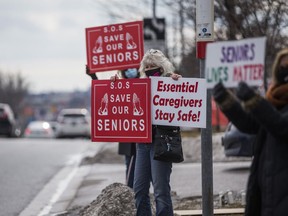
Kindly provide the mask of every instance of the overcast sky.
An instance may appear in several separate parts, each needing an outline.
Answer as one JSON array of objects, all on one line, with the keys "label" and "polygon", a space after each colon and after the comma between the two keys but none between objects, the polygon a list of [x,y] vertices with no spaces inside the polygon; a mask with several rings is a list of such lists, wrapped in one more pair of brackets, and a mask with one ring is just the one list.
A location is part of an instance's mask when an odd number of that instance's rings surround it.
[{"label": "overcast sky", "polygon": [[111,20],[103,8],[103,4],[97,4],[97,0],[0,0],[0,70],[5,73],[13,73],[20,72],[27,80],[31,85],[31,91],[35,93],[53,91],[58,91],[85,90],[90,86],[90,78],[85,75],[86,54],[85,33],[85,28],[104,25],[113,24]]}]

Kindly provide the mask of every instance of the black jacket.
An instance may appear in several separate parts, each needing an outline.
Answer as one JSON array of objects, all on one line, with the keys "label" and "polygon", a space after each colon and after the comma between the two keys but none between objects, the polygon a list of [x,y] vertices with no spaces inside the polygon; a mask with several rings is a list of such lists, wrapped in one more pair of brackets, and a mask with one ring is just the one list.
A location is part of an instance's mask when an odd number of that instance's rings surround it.
[{"label": "black jacket", "polygon": [[250,111],[251,112],[245,112],[240,103],[236,102],[229,108],[222,111],[237,128],[243,132],[257,134],[257,136],[254,151],[254,157],[252,163],[247,188],[245,216],[288,216],[288,105],[279,110],[278,110],[265,99],[260,99]]},{"label": "black jacket", "polygon": [[118,154],[122,155],[131,156],[136,155],[136,143],[119,143],[118,148]]}]

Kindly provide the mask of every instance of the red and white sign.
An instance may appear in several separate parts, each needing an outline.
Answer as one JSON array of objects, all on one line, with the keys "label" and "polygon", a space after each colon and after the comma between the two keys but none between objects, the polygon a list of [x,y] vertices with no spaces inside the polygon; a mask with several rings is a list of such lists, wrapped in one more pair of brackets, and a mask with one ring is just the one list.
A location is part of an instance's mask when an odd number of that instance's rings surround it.
[{"label": "red and white sign", "polygon": [[207,96],[206,83],[205,79],[193,78],[181,78],[176,81],[169,77],[151,77],[152,97],[152,124],[159,125],[168,125],[189,127],[202,128],[206,128],[206,107]]},{"label": "red and white sign", "polygon": [[137,21],[133,22],[118,24],[103,26],[88,28],[86,28],[86,38],[87,64],[89,67],[91,72],[107,71],[112,70],[118,70],[130,68],[138,68],[144,53],[143,44],[143,21]]},{"label": "red and white sign", "polygon": [[152,139],[151,128],[152,130],[151,115],[151,83],[150,79],[124,79],[113,82],[109,80],[92,80],[91,99],[92,125],[92,141],[115,142],[134,142],[151,143]]}]

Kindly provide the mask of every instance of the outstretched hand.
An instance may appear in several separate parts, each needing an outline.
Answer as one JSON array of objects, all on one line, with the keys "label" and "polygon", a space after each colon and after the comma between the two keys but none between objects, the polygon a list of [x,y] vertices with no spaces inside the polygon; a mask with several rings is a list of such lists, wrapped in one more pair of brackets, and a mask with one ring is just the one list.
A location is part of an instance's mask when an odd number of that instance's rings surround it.
[{"label": "outstretched hand", "polygon": [[246,101],[252,98],[256,95],[255,91],[244,82],[242,80],[239,84],[237,89],[236,92],[237,97],[241,100]]},{"label": "outstretched hand", "polygon": [[90,75],[90,67],[89,69],[88,65],[86,65],[86,74],[89,75]]},{"label": "outstretched hand", "polygon": [[92,78],[90,79],[97,80],[98,79],[95,73],[90,73],[90,67],[89,69],[88,65],[86,65],[86,74],[90,76]]},{"label": "outstretched hand", "polygon": [[222,103],[226,98],[228,94],[229,94],[227,90],[221,81],[219,82],[215,85],[213,89],[213,94],[212,92],[215,101],[218,103]]}]

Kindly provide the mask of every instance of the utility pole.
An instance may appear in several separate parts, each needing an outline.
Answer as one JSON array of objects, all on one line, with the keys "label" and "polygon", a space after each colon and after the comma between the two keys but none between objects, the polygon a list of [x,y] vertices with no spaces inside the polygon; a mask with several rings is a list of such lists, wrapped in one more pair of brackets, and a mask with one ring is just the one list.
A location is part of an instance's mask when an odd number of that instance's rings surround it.
[{"label": "utility pole", "polygon": [[[202,176],[202,208],[203,216],[213,216],[213,208],[214,210],[213,201],[213,167],[212,140],[212,126],[211,121],[212,117],[211,98],[211,90],[207,90],[207,95],[206,128],[201,129],[201,154]],[[196,0],[196,30],[197,52],[196,56],[199,60],[200,64],[200,77],[205,79],[205,69],[206,47],[207,43],[214,41],[214,0]]]}]

